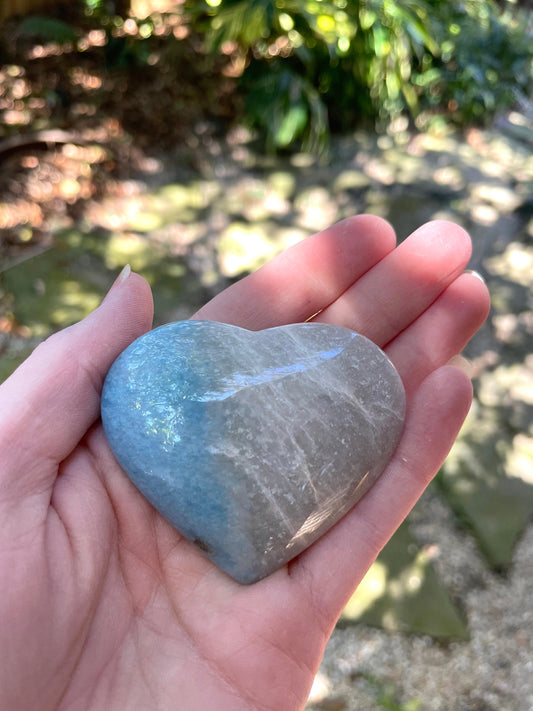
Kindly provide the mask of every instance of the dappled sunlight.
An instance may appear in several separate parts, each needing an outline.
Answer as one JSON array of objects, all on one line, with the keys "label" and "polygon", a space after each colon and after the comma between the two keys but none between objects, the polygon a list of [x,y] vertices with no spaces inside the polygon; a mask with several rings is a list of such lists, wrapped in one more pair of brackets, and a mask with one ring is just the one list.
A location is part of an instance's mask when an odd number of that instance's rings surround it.
[{"label": "dappled sunlight", "polygon": [[446,186],[454,190],[462,190],[465,186],[465,180],[461,172],[457,166],[447,165],[436,170],[433,176],[433,180],[439,185]]},{"label": "dappled sunlight", "polygon": [[[532,406],[523,399],[533,378],[529,368],[517,362],[533,329],[530,300],[532,265],[531,249],[521,238],[532,228],[529,215],[520,211],[527,196],[525,187],[533,178],[532,161],[512,139],[500,156],[501,138],[497,132],[481,131],[465,143],[455,134],[411,136],[408,142],[358,133],[332,142],[328,159],[302,154],[275,158],[254,153],[252,134],[235,129],[228,139],[213,137],[204,124],[194,136],[205,152],[193,171],[182,169],[188,147],[174,150],[170,159],[144,149],[133,153],[136,174],[108,175],[104,190],[91,192],[94,179],[114,161],[113,151],[100,145],[67,143],[48,156],[46,165],[34,151],[22,157],[20,168],[42,176],[42,181],[27,179],[28,197],[0,208],[0,220],[18,226],[18,241],[31,240],[32,220],[43,229],[52,223],[41,202],[32,203],[31,197],[62,199],[65,212],[53,214],[60,227],[76,221],[84,230],[75,229],[65,243],[57,239],[58,254],[75,264],[83,252],[92,254],[90,265],[76,271],[85,274],[100,299],[115,274],[126,261],[146,276],[155,290],[156,323],[189,315],[230,281],[258,268],[288,246],[344,217],[368,211],[390,220],[402,240],[423,222],[437,218],[453,219],[468,228],[474,240],[474,266],[488,278],[493,299],[492,330],[479,337],[473,360],[478,398],[462,434],[441,474],[441,487],[456,512],[472,526],[490,563],[506,567],[533,500],[525,469],[529,456],[527,428]],[[15,294],[17,323],[29,329],[32,337],[45,334],[81,315],[74,298],[65,291],[56,293],[54,305],[32,293],[22,301],[25,285],[14,276],[7,280],[10,292]],[[406,579],[386,578],[387,604],[404,597],[422,580],[414,570]],[[45,281],[63,279],[55,269],[41,268]],[[382,598],[376,598],[360,615],[378,611]],[[67,208],[75,204],[82,206],[72,217]],[[498,173],[487,167],[500,160]],[[50,316],[41,309],[46,303]]]},{"label": "dappled sunlight", "polygon": [[[49,17],[12,20],[12,31],[4,37],[5,55],[13,58],[0,67],[0,160],[6,169],[0,177],[1,227],[22,256],[54,230],[73,225],[83,212],[108,194],[116,195],[124,175],[127,183],[132,170],[148,177],[161,170],[159,156],[145,152],[139,136],[153,149],[177,145],[194,150],[198,156],[216,148],[205,122],[206,117],[231,114],[233,82],[222,77],[223,62],[216,65],[202,57],[198,43],[191,42],[182,15],[180,2],[154,4],[147,2],[132,6],[130,17],[110,16],[108,24],[99,25],[92,16],[99,8],[87,5],[85,17],[81,8],[64,11],[65,21]],[[167,223],[154,217],[154,207],[134,215],[142,231],[147,232]],[[101,226],[111,229],[126,229],[118,217],[108,217]]]},{"label": "dappled sunlight", "polygon": [[[506,568],[511,562],[515,543],[527,522],[533,503],[531,444],[533,436],[533,356],[529,354],[515,362],[498,364],[499,358],[488,359],[486,366],[479,371],[476,380],[476,398],[459,437],[445,462],[439,482],[456,511],[473,529],[488,560],[496,567]],[[507,333],[504,343],[512,343]]]},{"label": "dappled sunlight", "polygon": [[[533,486],[533,436],[528,436],[524,433],[519,433],[513,438],[512,445],[506,456],[505,469],[508,476],[518,478],[528,485]],[[533,398],[530,397],[530,402],[533,407]]]},{"label": "dappled sunlight", "polygon": [[387,582],[387,566],[379,561],[374,562],[358,586],[356,594],[352,595],[344,610],[344,614],[351,619],[357,619],[367,610],[371,607],[373,603],[385,593]]},{"label": "dappled sunlight", "polygon": [[393,168],[386,161],[384,162],[376,158],[371,158],[365,166],[365,171],[369,178],[383,185],[390,186],[394,184],[395,180],[395,174]]},{"label": "dappled sunlight", "polygon": [[528,354],[522,362],[518,362],[511,365],[501,365],[480,378],[478,397],[481,403],[487,407],[510,406],[522,403],[533,408],[533,354]]},{"label": "dappled sunlight", "polygon": [[[78,276],[74,279],[72,274],[62,272],[60,266],[55,267],[47,274],[40,271],[26,269],[24,276],[19,275],[19,288],[33,294],[33,298],[27,299],[24,304],[25,308],[17,308],[17,314],[33,338],[45,339],[49,334],[51,330],[56,330],[64,324],[70,324],[80,320],[86,316],[99,305],[101,298],[99,291],[92,285]],[[45,279],[35,275],[42,275]]]},{"label": "dappled sunlight", "polygon": [[[282,32],[259,40],[248,52],[223,34],[217,58],[210,58],[195,28],[185,22],[182,0],[132,0],[129,16],[112,16],[103,28],[90,12],[63,42],[35,35],[31,22],[1,47],[8,59],[0,68],[0,383],[46,336],[80,319],[96,307],[126,262],[149,281],[155,300],[155,325],[187,318],[222,289],[265,264],[288,247],[344,218],[369,211],[390,221],[401,243],[415,228],[432,219],[453,220],[473,236],[472,268],[480,272],[490,290],[493,306],[487,323],[464,351],[473,376],[474,403],[449,457],[417,507],[373,564],[345,608],[332,646],[338,660],[318,673],[309,698],[309,711],[345,711],[351,701],[364,708],[424,709],[436,699],[432,677],[464,681],[463,699],[482,708],[477,686],[483,665],[489,669],[485,678],[514,686],[513,665],[504,660],[526,649],[530,639],[508,595],[527,608],[528,587],[515,585],[531,568],[531,555],[516,556],[520,539],[531,552],[530,522],[533,509],[533,154],[533,107],[524,103],[498,112],[495,123],[477,126],[468,120],[458,132],[447,119],[461,111],[458,89],[445,106],[436,104],[432,122],[427,111],[398,113],[376,131],[356,129],[336,136],[346,111],[364,112],[348,81],[330,115],[333,135],[328,145],[316,140],[317,152],[306,151],[301,114],[325,99],[360,37],[369,38],[380,51],[378,69],[394,59],[399,73],[376,71],[373,92],[389,96],[388,107],[405,103],[401,85],[421,87],[422,73],[404,81],[412,68],[367,3],[360,3],[365,27],[345,22],[351,4],[334,0],[337,15],[323,11],[324,0],[312,0],[306,5],[309,22],[331,43],[321,63],[335,55],[339,62],[314,95],[307,85],[288,81],[289,109],[274,105],[282,82],[268,84],[256,107],[282,150],[265,154],[257,121],[241,124],[246,96],[240,83],[254,58],[269,68],[301,62],[308,47],[288,3],[274,3]],[[410,633],[421,675],[412,688],[405,682],[413,660],[404,653]],[[453,51],[444,43],[438,66],[451,67]],[[203,22],[218,16],[219,0],[209,0]],[[489,593],[502,602],[485,621]],[[459,47],[468,40],[460,29],[447,28]],[[468,645],[468,633],[479,635],[480,618],[487,636]],[[472,658],[459,656],[456,669],[448,661],[470,646]],[[327,263],[335,270],[344,255],[328,254]],[[485,87],[499,83],[490,71],[481,77]],[[350,649],[338,643],[350,633],[356,641]],[[502,657],[502,628],[510,656]],[[375,4],[394,12],[399,3]],[[75,4],[66,3],[67,26]],[[245,13],[254,3],[238,3]],[[253,32],[250,22],[238,31]],[[229,30],[223,16],[219,28]]]},{"label": "dappled sunlight", "polygon": [[524,345],[524,340],[533,338],[533,311],[526,311],[516,314],[511,313],[495,314],[492,320],[497,340],[504,344],[518,346]]},{"label": "dappled sunlight", "polygon": [[521,198],[510,186],[479,182],[473,185],[470,190],[470,199],[476,202],[484,202],[494,207],[497,213],[505,213],[515,211],[521,204]]},{"label": "dappled sunlight", "polygon": [[[255,270],[270,260],[285,248],[306,237],[309,233],[297,228],[288,228],[281,232],[273,222],[257,222],[252,225],[242,222],[232,222],[227,228],[222,231],[218,244],[219,263],[223,274],[229,277],[235,277]],[[274,233],[276,235],[275,239],[271,238]]]},{"label": "dappled sunlight", "polygon": [[341,624],[364,623],[381,627],[390,631],[408,631],[440,637],[465,638],[466,630],[460,614],[455,608],[446,591],[440,584],[431,563],[438,555],[438,545],[420,546],[410,532],[405,522],[380,554],[376,562],[372,565],[347,604],[341,616]]},{"label": "dappled sunlight", "polygon": [[312,186],[310,187],[301,189],[295,198],[294,204],[296,223],[299,227],[314,231],[319,231],[326,228],[338,220],[340,216],[336,202],[331,198],[331,190],[324,186]]},{"label": "dappled sunlight", "polygon": [[[55,307],[53,304],[48,316],[52,322],[59,324],[73,322],[80,320],[86,316],[98,306],[101,300],[99,294],[87,294],[85,290],[78,280],[66,280],[62,282],[60,293],[52,295],[53,300],[59,302]],[[33,331],[34,335],[43,335],[37,326]],[[46,291],[42,296],[46,298]]]},{"label": "dappled sunlight", "polygon": [[332,685],[326,674],[319,672],[315,677],[308,699],[308,704],[314,704],[323,702],[328,697],[332,690]]},{"label": "dappled sunlight", "polygon": [[497,209],[490,205],[482,204],[472,204],[470,211],[470,215],[475,222],[482,226],[490,226],[494,225],[498,222],[499,216]]},{"label": "dappled sunlight", "polygon": [[363,190],[369,187],[370,181],[370,177],[363,170],[347,169],[341,171],[335,179],[332,186],[333,192],[338,193],[348,192],[352,190]]},{"label": "dappled sunlight", "polygon": [[522,243],[513,242],[506,247],[504,254],[488,258],[485,263],[487,270],[492,274],[504,277],[525,287],[529,288],[533,288],[533,247]]},{"label": "dappled sunlight", "polygon": [[[410,132],[407,117],[399,116],[379,134],[361,130],[331,140],[328,153],[287,152],[277,156],[261,154],[255,129],[230,123],[236,113],[234,89],[247,61],[234,42],[223,42],[219,65],[208,64],[176,9],[182,4],[160,0],[134,0],[131,16],[107,29],[86,28],[73,42],[37,41],[20,60],[0,67],[0,180],[0,228],[6,236],[0,246],[1,271],[33,254],[37,256],[2,273],[4,293],[0,295],[0,380],[43,338],[94,309],[125,262],[144,275],[154,291],[157,324],[187,317],[226,285],[263,265],[284,249],[343,218],[369,211],[391,221],[400,240],[430,219],[453,219],[472,233],[474,248],[472,265],[485,276],[494,302],[489,324],[470,347],[477,399],[438,480],[441,493],[458,517],[470,528],[490,566],[504,570],[510,565],[516,541],[533,510],[532,463],[533,366],[528,352],[533,334],[533,251],[531,123],[518,109],[502,119],[504,125],[488,129],[467,128],[464,135],[441,125],[425,133]],[[439,582],[433,566],[442,548],[421,544],[404,531],[374,564],[346,608],[342,624],[361,622],[443,638],[467,636],[464,621],[447,586]],[[265,44],[262,51],[272,59],[285,57],[294,47],[282,37]],[[334,686],[319,676],[314,691],[316,702],[328,699]],[[319,21],[327,34],[327,18]]]},{"label": "dappled sunlight", "polygon": [[110,270],[120,270],[124,264],[129,263],[132,269],[142,274],[153,260],[153,248],[147,240],[140,236],[132,234],[123,234],[117,233],[111,235],[108,240],[106,245],[104,261],[106,267]]},{"label": "dappled sunlight", "polygon": [[135,17],[143,19],[155,13],[162,13],[171,12],[184,3],[179,0],[132,0],[131,5],[131,14]]}]

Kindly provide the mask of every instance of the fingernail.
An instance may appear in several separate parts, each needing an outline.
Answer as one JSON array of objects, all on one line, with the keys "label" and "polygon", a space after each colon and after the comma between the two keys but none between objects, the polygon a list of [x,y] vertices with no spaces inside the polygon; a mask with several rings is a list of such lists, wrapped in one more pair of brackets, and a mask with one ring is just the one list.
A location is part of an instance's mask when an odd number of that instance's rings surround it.
[{"label": "fingernail", "polygon": [[120,284],[124,282],[129,276],[131,273],[131,266],[128,264],[126,264],[121,271],[119,275],[116,280],[116,283]]},{"label": "fingernail", "polygon": [[475,270],[468,269],[463,273],[468,274],[470,274],[476,277],[480,280],[485,284],[485,280],[481,274]]},{"label": "fingernail", "polygon": [[102,303],[104,303],[112,291],[124,283],[131,274],[131,266],[128,264],[126,264],[121,271],[104,298]]},{"label": "fingernail", "polygon": [[459,354],[454,356],[449,360],[447,364],[457,368],[467,375],[471,380],[474,375],[474,367],[471,361]]}]

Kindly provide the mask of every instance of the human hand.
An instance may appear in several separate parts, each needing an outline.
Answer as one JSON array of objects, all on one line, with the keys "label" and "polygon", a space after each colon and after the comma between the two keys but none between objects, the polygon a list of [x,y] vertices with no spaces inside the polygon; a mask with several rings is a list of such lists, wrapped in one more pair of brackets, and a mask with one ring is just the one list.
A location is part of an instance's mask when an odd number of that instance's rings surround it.
[{"label": "human hand", "polygon": [[342,222],[292,247],[260,270],[221,293],[195,316],[258,329],[309,319],[346,326],[369,337],[386,351],[403,378],[408,400],[403,437],[386,471],[352,511],[310,548],[278,572],[251,586],[242,586],[227,577],[161,518],[128,480],[111,453],[98,418],[101,386],[112,361],[130,342],[150,328],[152,309],[149,286],[135,273],[118,280],[100,307],[84,321],[49,338],[0,389],[0,711],[60,711],[166,709],[233,711],[294,711],[304,706],[325,645],[342,608],[384,544],[403,520],[443,461],[471,404],[471,385],[461,372],[445,364],[463,348],[486,317],[489,300],[484,282],[464,270],[470,256],[470,240],[461,228],[446,222],[432,222],[418,230],[396,249],[392,228],[378,217],[360,216]]}]

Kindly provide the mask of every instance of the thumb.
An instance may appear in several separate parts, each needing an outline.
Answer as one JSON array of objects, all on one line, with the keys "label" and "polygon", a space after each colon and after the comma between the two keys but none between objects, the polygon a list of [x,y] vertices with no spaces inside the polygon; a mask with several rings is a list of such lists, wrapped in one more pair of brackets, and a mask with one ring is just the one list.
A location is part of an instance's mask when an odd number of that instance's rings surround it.
[{"label": "thumb", "polygon": [[16,501],[35,492],[44,492],[48,495],[57,475],[58,464],[68,456],[99,415],[100,395],[105,376],[114,359],[135,339],[150,328],[153,311],[151,292],[148,283],[126,267],[116,281],[100,306],[84,320],[47,338],[0,388],[0,488],[3,500]]}]

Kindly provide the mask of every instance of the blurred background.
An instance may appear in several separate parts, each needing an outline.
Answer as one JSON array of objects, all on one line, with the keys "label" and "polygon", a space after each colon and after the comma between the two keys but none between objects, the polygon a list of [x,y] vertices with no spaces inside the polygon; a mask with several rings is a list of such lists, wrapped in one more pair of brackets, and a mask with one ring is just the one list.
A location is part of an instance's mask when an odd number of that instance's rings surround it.
[{"label": "blurred background", "polygon": [[472,265],[487,281],[494,305],[487,323],[468,348],[477,395],[461,435],[439,476],[379,558],[348,605],[331,640],[308,703],[309,711],[423,710],[510,711],[533,709],[533,354],[533,3],[501,0],[206,0],[2,0],[0,7],[0,380],[4,379],[43,338],[92,311],[126,261],[149,280],[154,291],[157,324],[186,317],[217,292],[294,243],[344,217],[366,211],[390,219],[401,240],[427,219],[448,218],[468,229],[474,241]]}]

